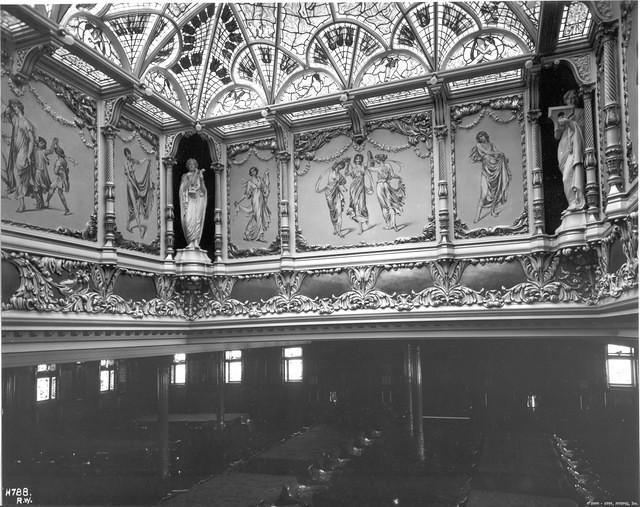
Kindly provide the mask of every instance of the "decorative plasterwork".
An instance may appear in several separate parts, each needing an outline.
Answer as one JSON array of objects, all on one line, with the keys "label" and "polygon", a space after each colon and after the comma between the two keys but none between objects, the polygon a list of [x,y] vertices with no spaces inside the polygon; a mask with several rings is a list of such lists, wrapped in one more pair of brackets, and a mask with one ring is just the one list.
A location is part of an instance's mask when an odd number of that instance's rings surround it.
[{"label": "decorative plasterwork", "polygon": [[[496,257],[461,259],[450,258],[427,262],[370,265],[301,271],[286,271],[237,276],[185,277],[126,270],[113,265],[103,265],[3,250],[2,259],[17,269],[20,281],[18,288],[2,306],[3,310],[54,312],[100,315],[111,314],[140,318],[177,318],[189,320],[201,320],[231,317],[257,318],[272,315],[314,314],[318,316],[360,310],[410,312],[429,308],[456,307],[498,308],[514,305],[534,305],[540,303],[572,303],[593,305],[606,298],[617,298],[638,287],[637,224],[634,217],[617,221],[609,236],[589,245],[552,251]],[[464,285],[463,276],[470,266],[487,266],[520,263],[524,280],[511,287],[477,290]],[[401,270],[415,271],[415,277],[424,277],[424,267],[429,270],[432,280],[425,279],[425,288],[407,293],[389,293],[376,288],[380,273]],[[125,273],[134,277],[154,277],[156,297],[150,300],[132,301],[113,293],[118,276]],[[304,281],[309,278],[341,274],[347,274],[350,288],[339,294],[328,297],[310,297],[303,294]],[[235,281],[272,278],[278,293],[266,300],[240,301],[231,297]],[[614,273],[608,273],[608,248],[616,239],[622,241],[625,263]]]},{"label": "decorative plasterwork", "polygon": [[[431,111],[400,117],[368,121],[363,131],[367,134],[362,138],[353,135],[351,128],[345,126],[319,131],[297,134],[294,139],[294,179],[296,230],[296,250],[304,252],[396,245],[434,241],[436,236],[435,215],[433,148]],[[340,158],[349,148],[354,147],[357,151],[361,151],[361,145],[366,141],[384,153],[395,153],[406,150],[413,150],[420,159],[429,159],[431,194],[431,215],[420,234],[409,237],[399,237],[392,241],[380,242],[370,242],[341,246],[329,244],[315,245],[308,242],[299,227],[298,204],[298,177],[306,175],[311,168],[311,162],[331,162]],[[400,146],[392,146],[381,144],[370,135],[377,129],[383,129],[406,136],[407,144]],[[348,137],[351,141],[336,153],[320,160],[316,158],[316,152],[332,140],[341,136]],[[425,143],[426,152],[420,152],[419,143]]]},{"label": "decorative plasterwork", "polygon": [[[633,31],[638,29],[632,25],[632,11],[638,7],[636,2],[622,2],[622,24],[621,28],[622,54],[622,71],[623,89],[623,108],[625,119],[625,145],[626,157],[628,168],[628,182],[630,183],[637,179],[638,175],[638,162],[634,152],[634,138],[631,130],[629,110],[629,75],[637,65],[636,61],[629,62],[628,56],[629,48],[629,42]],[[631,86],[638,86],[632,82]]]},{"label": "decorative plasterwork", "polygon": [[[452,135],[451,152],[453,179],[454,225],[454,236],[459,239],[476,238],[490,236],[501,236],[525,233],[529,231],[528,208],[527,159],[526,152],[526,137],[524,119],[524,102],[522,94],[452,106],[450,110]],[[468,129],[476,127],[484,116],[489,116],[497,123],[506,124],[516,120],[520,128],[520,135],[522,159],[522,171],[524,207],[522,212],[511,225],[496,226],[471,229],[457,215],[457,186],[455,152],[455,134],[458,129]],[[494,111],[511,111],[512,115],[508,118],[504,119],[495,114]],[[464,118],[475,115],[479,116],[469,124],[462,124]]]}]

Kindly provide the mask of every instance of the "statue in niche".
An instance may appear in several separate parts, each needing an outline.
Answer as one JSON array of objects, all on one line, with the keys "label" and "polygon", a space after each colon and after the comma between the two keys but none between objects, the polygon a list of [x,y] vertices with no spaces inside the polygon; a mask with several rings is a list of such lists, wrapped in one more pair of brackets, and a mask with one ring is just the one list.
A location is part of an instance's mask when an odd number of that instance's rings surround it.
[{"label": "statue in niche", "polygon": [[142,222],[148,219],[153,206],[154,190],[154,186],[151,180],[151,175],[150,168],[151,160],[147,160],[146,169],[143,178],[138,181],[135,171],[135,165],[141,165],[146,159],[140,160],[134,159],[129,148],[124,148],[124,153],[125,159],[124,166],[124,170],[127,182],[127,194],[128,212],[127,231],[131,233],[134,229],[138,230],[140,239],[144,238],[148,226]]},{"label": "statue in niche", "polygon": [[377,173],[376,193],[385,223],[384,229],[398,231],[405,226],[398,226],[396,222],[396,216],[402,214],[406,196],[406,188],[402,179],[395,171],[391,164],[387,159],[387,154],[377,154],[374,156],[369,152],[369,158],[370,164],[373,168],[373,172]]},{"label": "statue in niche", "polygon": [[181,221],[184,235],[187,242],[187,249],[194,250],[199,249],[204,223],[207,200],[207,190],[205,186],[203,174],[204,169],[198,169],[198,163],[196,159],[192,158],[187,160],[186,165],[188,172],[183,175],[180,183],[179,192],[181,212]]},{"label": "statue in niche", "polygon": [[268,206],[267,200],[270,193],[270,177],[267,171],[263,176],[259,176],[259,170],[255,167],[249,168],[249,179],[244,182],[243,187],[243,197],[239,200],[234,202],[234,206],[236,214],[240,211],[244,212],[249,218],[243,236],[244,241],[254,241],[265,242],[264,236],[268,229],[271,221],[271,212]]},{"label": "statue in niche", "polygon": [[481,163],[480,194],[474,224],[490,215],[497,217],[508,200],[508,191],[511,179],[511,173],[508,164],[508,160],[503,152],[499,151],[490,140],[489,134],[485,131],[479,131],[476,136],[476,143],[471,150],[470,157],[472,161]]},{"label": "statue in niche", "polygon": [[563,97],[564,106],[549,108],[549,115],[554,122],[554,137],[559,141],[557,154],[559,166],[562,177],[565,196],[568,202],[568,207],[563,212],[563,216],[570,212],[582,210],[585,204],[584,191],[584,181],[583,158],[584,138],[583,134],[584,122],[584,113],[582,108],[577,107],[578,97],[576,90],[568,90]]},{"label": "statue in niche", "polygon": [[349,158],[347,157],[334,163],[328,172],[318,178],[315,187],[316,193],[324,193],[329,212],[329,216],[334,230],[333,234],[340,237],[344,237],[349,231],[344,231],[342,227],[342,215],[344,207],[345,197],[347,192],[346,185],[347,181],[344,173],[347,169],[349,165]]},{"label": "statue in niche", "polygon": [[359,234],[362,234],[369,229],[369,214],[366,199],[367,194],[373,194],[373,185],[371,173],[369,169],[364,163],[364,156],[359,153],[353,157],[353,161],[349,166],[346,174],[352,179],[349,188],[349,204],[346,214],[356,222],[360,228]]}]

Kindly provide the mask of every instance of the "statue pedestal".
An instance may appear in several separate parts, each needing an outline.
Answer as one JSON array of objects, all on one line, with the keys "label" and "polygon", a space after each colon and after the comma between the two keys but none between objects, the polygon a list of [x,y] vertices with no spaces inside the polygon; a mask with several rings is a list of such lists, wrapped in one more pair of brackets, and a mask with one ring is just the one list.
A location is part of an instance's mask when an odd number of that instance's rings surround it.
[{"label": "statue pedestal", "polygon": [[213,266],[211,261],[204,250],[197,248],[187,248],[177,250],[175,260],[177,275],[200,276],[207,276],[212,274],[213,270]]},{"label": "statue pedestal", "polygon": [[587,212],[583,210],[581,211],[574,211],[563,213],[562,222],[560,226],[555,231],[555,233],[558,237],[558,243],[563,245],[567,243],[575,243],[579,244],[584,243],[584,237],[587,224]]}]

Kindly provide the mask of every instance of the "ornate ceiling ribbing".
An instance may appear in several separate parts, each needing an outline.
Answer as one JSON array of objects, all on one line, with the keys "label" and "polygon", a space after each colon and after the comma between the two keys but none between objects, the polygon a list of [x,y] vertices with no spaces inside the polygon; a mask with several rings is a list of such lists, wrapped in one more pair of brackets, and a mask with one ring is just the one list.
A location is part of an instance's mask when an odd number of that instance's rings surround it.
[{"label": "ornate ceiling ribbing", "polygon": [[[248,3],[206,4],[142,2],[136,3],[53,5],[35,7],[69,33],[159,94],[198,119],[222,116],[275,104],[293,102],[362,87],[367,87],[433,73],[526,55],[536,51],[540,11],[540,2],[510,2],[374,3]],[[567,6],[562,37],[583,37],[589,32],[590,10],[582,4],[575,2]],[[102,84],[105,75],[79,61],[64,48],[59,48],[53,57]],[[483,76],[481,84],[506,78],[519,78],[519,71]],[[475,86],[477,80],[457,81],[456,88]],[[425,89],[401,92],[402,98],[412,94],[424,95]],[[5,17],[2,24],[7,25],[12,21]]]}]

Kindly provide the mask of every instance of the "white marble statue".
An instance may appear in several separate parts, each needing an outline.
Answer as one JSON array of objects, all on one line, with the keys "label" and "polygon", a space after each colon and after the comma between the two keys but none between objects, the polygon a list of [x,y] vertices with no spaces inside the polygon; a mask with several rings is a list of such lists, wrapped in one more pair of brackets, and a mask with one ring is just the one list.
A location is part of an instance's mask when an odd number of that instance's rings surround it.
[{"label": "white marble statue", "polygon": [[564,192],[569,205],[562,215],[570,212],[582,210],[585,206],[584,189],[584,175],[583,160],[584,138],[583,134],[584,122],[584,116],[583,109],[577,107],[577,90],[570,90],[563,95],[564,105],[573,106],[566,114],[560,113],[555,123],[554,134],[555,138],[559,140],[558,151],[559,168],[562,174]]},{"label": "white marble statue", "polygon": [[203,175],[204,169],[198,169],[198,163],[195,159],[191,158],[186,161],[186,166],[189,171],[182,176],[179,192],[181,211],[181,221],[184,235],[187,242],[187,249],[199,249],[204,223],[207,200],[207,190],[205,186]]}]

